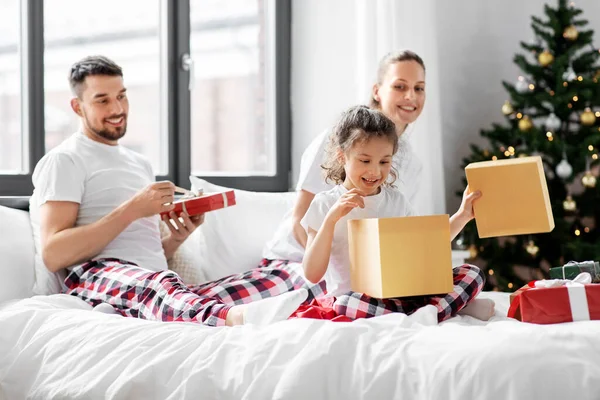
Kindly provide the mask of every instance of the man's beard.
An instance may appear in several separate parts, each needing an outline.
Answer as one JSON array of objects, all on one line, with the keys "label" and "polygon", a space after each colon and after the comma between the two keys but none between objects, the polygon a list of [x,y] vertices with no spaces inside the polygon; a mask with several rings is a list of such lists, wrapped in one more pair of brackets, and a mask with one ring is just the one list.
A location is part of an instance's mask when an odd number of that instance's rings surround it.
[{"label": "man's beard", "polygon": [[121,139],[125,135],[127,127],[126,114],[122,114],[118,116],[112,116],[108,118],[118,118],[123,117],[124,121],[123,126],[113,128],[114,132],[107,129],[100,129],[96,128],[91,124],[89,119],[85,116],[86,123],[89,130],[93,132],[97,136],[110,141],[115,141]]}]

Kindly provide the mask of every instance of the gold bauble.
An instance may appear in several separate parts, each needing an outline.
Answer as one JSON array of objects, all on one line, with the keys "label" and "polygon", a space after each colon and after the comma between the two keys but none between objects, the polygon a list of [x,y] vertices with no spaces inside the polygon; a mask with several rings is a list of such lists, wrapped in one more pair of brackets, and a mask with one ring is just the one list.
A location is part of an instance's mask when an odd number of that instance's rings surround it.
[{"label": "gold bauble", "polygon": [[580,120],[582,125],[589,126],[594,125],[596,118],[595,114],[593,113],[589,107],[584,110],[584,111],[580,116]]},{"label": "gold bauble", "polygon": [[513,107],[512,106],[508,100],[503,104],[502,109],[502,111],[504,115],[509,115],[513,113],[514,111]]},{"label": "gold bauble", "polygon": [[582,178],[582,184],[586,187],[590,188],[594,188],[596,184],[596,177],[590,172],[592,171],[587,171],[583,177]]},{"label": "gold bauble", "polygon": [[536,256],[539,250],[539,247],[535,245],[534,241],[530,240],[527,246],[526,245],[526,250],[530,255],[535,256]]},{"label": "gold bauble", "polygon": [[544,50],[538,57],[539,64],[545,67],[549,65],[554,61],[554,57],[548,50]]},{"label": "gold bauble", "polygon": [[525,132],[530,130],[533,126],[533,125],[530,118],[528,116],[524,116],[523,118],[519,120],[518,126],[521,131]]},{"label": "gold bauble", "polygon": [[468,249],[468,250],[470,253],[470,258],[472,259],[476,258],[478,254],[477,247],[473,244],[471,244]]},{"label": "gold bauble", "polygon": [[563,207],[565,211],[575,211],[576,209],[576,202],[573,200],[571,195],[568,195],[565,201],[563,201]]},{"label": "gold bauble", "polygon": [[575,26],[572,25],[564,29],[563,36],[564,38],[571,41],[575,41],[578,37],[578,31]]}]

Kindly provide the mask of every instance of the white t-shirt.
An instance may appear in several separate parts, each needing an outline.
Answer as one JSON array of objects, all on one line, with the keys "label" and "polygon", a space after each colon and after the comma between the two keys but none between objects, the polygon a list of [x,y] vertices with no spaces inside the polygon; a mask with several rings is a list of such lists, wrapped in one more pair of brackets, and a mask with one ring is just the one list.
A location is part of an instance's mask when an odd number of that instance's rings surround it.
[{"label": "white t-shirt", "polygon": [[[315,194],[332,189],[336,185],[330,182],[326,183],[321,165],[323,164],[326,153],[325,152],[329,136],[329,131],[325,131],[312,141],[302,155],[299,179],[296,187],[297,191],[304,190]],[[396,169],[398,176],[394,184],[397,189],[402,192],[414,208],[418,191],[420,186],[423,165],[416,155],[408,138],[413,133],[407,130],[399,140],[399,148],[393,159],[393,164]],[[293,210],[289,210],[272,239],[265,246],[263,250],[263,258],[272,259],[289,260],[295,262],[301,262],[304,254],[304,249],[293,236],[292,229],[292,216]],[[408,129],[412,130],[412,124]]]},{"label": "white t-shirt", "polygon": [[[43,157],[37,165],[33,174],[34,191],[30,201],[30,213],[37,247],[39,244],[40,217],[39,207],[48,201],[68,201],[80,204],[75,226],[87,225],[97,221],[131,198],[140,190],[154,182],[154,175],[150,163],[141,155],[120,145],[112,146],[96,142],[79,132],[74,134]],[[154,271],[167,270],[167,263],[162,245],[159,227],[160,220],[158,216],[139,219],[133,222],[104,248],[94,259],[105,258],[117,258],[138,264],[139,267]],[[42,253],[39,247],[36,252]]]},{"label": "white t-shirt", "polygon": [[[329,264],[325,276],[328,296],[338,296],[350,291],[350,266],[347,221],[351,219],[378,218],[401,217],[414,215],[413,209],[402,193],[397,188],[383,187],[378,195],[364,197],[365,207],[353,209],[350,213],[340,219],[335,226]],[[338,185],[326,192],[322,192],[316,195],[301,222],[302,226],[308,231],[309,227],[316,231],[318,231],[330,209],[342,195],[348,191],[343,185]]]}]

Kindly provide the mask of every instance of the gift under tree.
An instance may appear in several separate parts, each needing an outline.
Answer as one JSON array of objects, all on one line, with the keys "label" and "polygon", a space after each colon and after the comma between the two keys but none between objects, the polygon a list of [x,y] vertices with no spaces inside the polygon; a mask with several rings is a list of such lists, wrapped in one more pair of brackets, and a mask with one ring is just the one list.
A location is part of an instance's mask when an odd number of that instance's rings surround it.
[{"label": "gift under tree", "polygon": [[600,50],[592,45],[593,31],[586,28],[589,22],[582,18],[583,11],[570,2],[559,0],[556,7],[545,5],[543,18],[532,16],[533,40],[520,43],[524,52],[515,56],[514,61],[522,71],[514,83],[502,82],[510,97],[500,108],[506,119],[505,124],[494,124],[491,129],[480,131],[490,142],[489,149],[471,145],[472,155],[463,160],[463,167],[473,162],[537,155],[542,157],[556,227],[550,233],[485,239],[479,239],[474,222],[470,223],[457,241],[458,245],[470,250],[472,258],[478,258],[477,264],[487,266],[488,276],[487,290],[511,291],[521,286],[525,280],[547,278],[549,269],[560,266],[571,260],[600,260],[600,189],[595,180],[599,173],[600,125]]}]

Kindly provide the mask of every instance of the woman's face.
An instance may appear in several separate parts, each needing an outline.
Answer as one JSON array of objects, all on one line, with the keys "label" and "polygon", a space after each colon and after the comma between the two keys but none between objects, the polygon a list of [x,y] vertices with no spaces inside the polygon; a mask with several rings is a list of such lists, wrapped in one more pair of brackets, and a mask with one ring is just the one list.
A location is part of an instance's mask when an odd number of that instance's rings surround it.
[{"label": "woman's face", "polygon": [[388,66],[381,83],[374,86],[373,91],[373,98],[378,101],[381,106],[381,111],[396,124],[398,131],[404,131],[406,125],[415,121],[421,113],[424,105],[426,96],[425,91],[425,72],[422,66],[416,61],[411,60],[394,63]]}]

